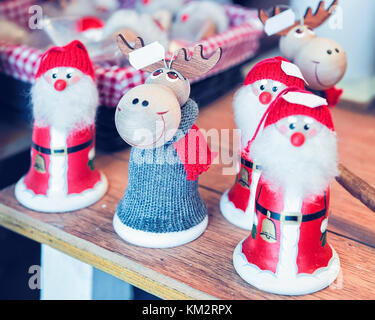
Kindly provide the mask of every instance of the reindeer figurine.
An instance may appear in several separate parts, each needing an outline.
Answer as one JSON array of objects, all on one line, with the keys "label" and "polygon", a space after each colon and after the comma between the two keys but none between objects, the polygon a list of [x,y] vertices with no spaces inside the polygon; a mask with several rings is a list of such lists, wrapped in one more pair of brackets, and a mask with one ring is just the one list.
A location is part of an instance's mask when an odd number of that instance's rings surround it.
[{"label": "reindeer figurine", "polygon": [[[340,45],[332,39],[317,37],[313,30],[321,25],[330,18],[334,8],[338,4],[338,0],[334,0],[327,10],[324,7],[324,1],[321,0],[315,13],[313,13],[311,8],[307,9],[302,21],[297,21],[292,25],[277,33],[281,37],[279,45],[282,55],[296,64],[300,69],[304,77],[307,81],[309,90],[327,99],[329,106],[335,106],[344,90],[335,88],[335,85],[341,80],[345,73],[347,65],[346,53]],[[259,18],[265,26],[267,22],[271,18],[266,14],[264,10],[260,9],[259,14]],[[277,16],[282,11],[276,5],[273,16]]]},{"label": "reindeer figurine", "polygon": [[[157,248],[175,247],[194,240],[204,232],[208,223],[207,209],[198,191],[198,176],[209,168],[213,157],[202,134],[194,124],[198,115],[198,106],[190,97],[190,87],[189,78],[200,77],[214,67],[221,57],[220,47],[208,60],[202,56],[202,46],[197,46],[189,60],[186,49],[180,49],[175,59],[170,61],[164,59],[141,69],[151,73],[144,84],[131,89],[123,96],[118,105],[115,116],[116,127],[121,137],[132,146],[129,163],[128,185],[124,195],[117,208],[113,223],[116,233],[126,241],[139,246]],[[133,48],[123,35],[118,34],[118,46],[127,59],[133,51],[144,47],[143,40],[138,37]]]}]

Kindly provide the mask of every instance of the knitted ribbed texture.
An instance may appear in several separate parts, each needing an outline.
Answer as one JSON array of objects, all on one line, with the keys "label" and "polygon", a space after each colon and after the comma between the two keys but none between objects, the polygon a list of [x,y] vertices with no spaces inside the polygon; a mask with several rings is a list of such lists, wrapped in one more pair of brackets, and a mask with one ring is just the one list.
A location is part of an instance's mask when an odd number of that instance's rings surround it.
[{"label": "knitted ribbed texture", "polygon": [[[330,130],[334,131],[334,126],[330,110],[326,105],[319,106],[314,108],[309,107],[302,104],[298,104],[290,103],[281,97],[285,94],[288,93],[288,89],[283,91],[277,99],[273,103],[269,108],[269,112],[266,119],[264,127],[271,125],[286,117],[297,115],[304,115],[313,118],[317,121],[325,126]],[[312,94],[310,91],[300,90],[296,89],[291,89],[291,91],[299,93]]]},{"label": "knitted ribbed texture", "polygon": [[267,79],[277,81],[284,84],[289,87],[290,86],[296,86],[300,88],[304,88],[305,84],[302,79],[294,76],[288,75],[282,70],[281,65],[282,61],[289,62],[288,60],[282,57],[274,57],[267,59],[263,60],[255,65],[250,71],[245,78],[244,85],[248,85],[253,83],[257,81]]},{"label": "knitted ribbed texture", "polygon": [[83,73],[89,76],[95,81],[95,74],[93,66],[88,54],[87,50],[83,43],[77,40],[75,40],[65,46],[61,47],[53,47],[46,51],[42,57],[36,76],[37,79],[50,69],[61,67],[68,67],[75,68],[79,70]]},{"label": "knitted ribbed texture", "polygon": [[153,149],[146,149],[132,148],[130,156],[128,186],[124,196],[117,208],[117,214],[119,218],[126,226],[139,230],[156,233],[161,233],[181,231],[189,229],[203,221],[207,214],[207,209],[198,191],[198,179],[194,181],[188,181],[185,168],[179,158],[173,143],[184,136],[195,122],[198,115],[198,105],[190,98],[181,109],[182,119],[179,129],[183,132],[161,147]]}]

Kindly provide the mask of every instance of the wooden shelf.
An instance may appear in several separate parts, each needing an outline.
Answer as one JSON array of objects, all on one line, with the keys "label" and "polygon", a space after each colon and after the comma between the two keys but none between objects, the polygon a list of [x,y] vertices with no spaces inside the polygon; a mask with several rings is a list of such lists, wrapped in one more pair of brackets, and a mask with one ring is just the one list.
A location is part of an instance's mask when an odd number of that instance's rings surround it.
[{"label": "wooden shelf", "polygon": [[[40,242],[51,246],[162,298],[169,299],[364,299],[375,299],[375,214],[349,195],[337,182],[332,185],[331,212],[328,239],[340,256],[342,270],[338,279],[332,286],[312,295],[297,297],[286,297],[264,293],[245,283],[236,273],[232,265],[232,253],[238,242],[247,236],[247,232],[230,225],[221,215],[219,209],[219,201],[221,194],[234,183],[234,176],[222,174],[223,165],[216,164],[200,178],[200,191],[209,211],[209,225],[205,233],[196,241],[181,247],[169,249],[146,249],[127,244],[115,234],[112,225],[112,219],[118,202],[122,197],[127,184],[127,175],[129,150],[109,155],[99,154],[95,163],[108,177],[110,185],[107,195],[100,201],[89,208],[75,212],[62,214],[44,214],[27,210],[17,203],[14,197],[14,185],[0,192],[0,225]],[[375,140],[375,117],[337,108],[333,112],[338,137],[341,162],[355,173],[375,186],[375,154],[373,145]],[[232,109],[232,93],[221,100],[202,110],[197,125],[207,130],[212,128],[223,129],[234,128]],[[230,144],[222,149],[231,150]]]}]

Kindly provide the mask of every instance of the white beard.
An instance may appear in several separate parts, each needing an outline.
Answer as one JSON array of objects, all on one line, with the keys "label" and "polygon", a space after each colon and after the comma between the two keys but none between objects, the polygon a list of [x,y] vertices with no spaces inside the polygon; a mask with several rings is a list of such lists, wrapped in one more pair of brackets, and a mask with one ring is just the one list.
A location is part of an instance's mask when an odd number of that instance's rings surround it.
[{"label": "white beard", "polygon": [[247,147],[248,142],[251,140],[257,128],[260,121],[268,107],[268,105],[263,105],[259,102],[259,98],[253,94],[251,86],[244,86],[237,91],[234,97],[234,115],[237,128],[241,130],[241,140],[242,148]]},{"label": "white beard", "polygon": [[37,79],[31,90],[31,94],[33,106],[33,114],[36,125],[42,127],[49,126],[66,133],[86,127],[94,123],[97,107],[99,103],[98,91],[90,76],[83,76],[79,82],[71,86],[69,86],[62,92],[55,90],[52,85],[47,82],[43,76]]},{"label": "white beard", "polygon": [[325,127],[313,138],[308,138],[303,146],[299,147],[294,147],[287,138],[278,132],[274,124],[265,129],[257,138],[252,145],[250,154],[256,162],[262,165],[262,174],[264,179],[269,183],[272,190],[276,192],[280,191],[300,197],[314,197],[323,194],[326,190],[330,183],[339,173],[337,166],[338,159],[336,134]]}]

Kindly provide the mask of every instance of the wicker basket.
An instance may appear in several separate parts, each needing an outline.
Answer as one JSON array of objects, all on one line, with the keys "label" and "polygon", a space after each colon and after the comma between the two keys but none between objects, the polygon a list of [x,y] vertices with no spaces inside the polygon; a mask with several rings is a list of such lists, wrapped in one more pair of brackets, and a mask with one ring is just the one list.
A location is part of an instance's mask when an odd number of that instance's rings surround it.
[{"label": "wicker basket", "polygon": [[[239,69],[242,64],[254,56],[259,46],[259,40],[263,32],[263,28],[257,17],[257,11],[248,9],[238,6],[229,6],[225,6],[230,22],[230,27],[227,31],[200,42],[203,46],[205,55],[210,55],[220,46],[223,51],[222,58],[215,68],[202,78],[196,79],[192,82],[192,97],[199,103],[200,107],[209,103],[227,92],[242,81]],[[104,67],[96,66],[95,70],[101,105],[99,109],[97,121],[97,144],[99,149],[114,151],[125,146],[117,134],[114,124],[114,109],[123,95],[130,89],[144,82],[147,76],[144,72],[136,70],[130,66],[123,68],[116,66]],[[0,82],[4,84],[3,89],[6,93],[6,100],[1,104],[13,109],[22,117],[30,119],[28,93],[30,86],[34,80],[42,52],[38,49],[23,45],[13,45],[5,43],[0,43]],[[10,0],[0,3],[0,14],[22,25],[26,25],[30,16],[28,12],[30,6],[35,4],[35,0]],[[195,46],[190,46],[189,51]]]}]

